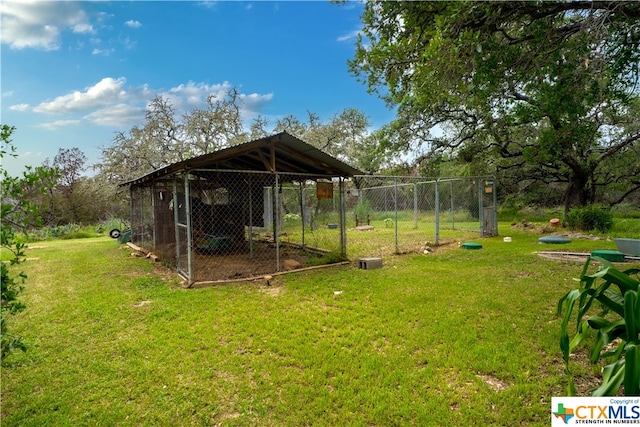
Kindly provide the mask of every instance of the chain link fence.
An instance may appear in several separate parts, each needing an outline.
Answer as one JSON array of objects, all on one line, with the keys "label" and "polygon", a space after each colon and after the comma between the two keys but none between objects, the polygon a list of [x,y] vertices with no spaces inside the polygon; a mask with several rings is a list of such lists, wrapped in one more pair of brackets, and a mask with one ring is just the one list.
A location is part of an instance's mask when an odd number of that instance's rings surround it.
[{"label": "chain link fence", "polygon": [[191,282],[225,281],[260,276],[280,271],[315,266],[340,260],[374,256],[381,257],[396,253],[422,252],[426,247],[465,234],[476,237],[484,233],[483,216],[491,216],[491,203],[495,203],[493,180],[486,178],[429,179],[410,177],[361,176],[348,180],[301,177],[292,175],[249,171],[195,170],[188,173],[181,173],[132,188],[131,242],[152,251]]},{"label": "chain link fence", "polygon": [[[348,251],[350,256],[384,256],[393,253],[422,252],[429,246],[464,237],[474,238],[483,235],[497,234],[497,225],[488,233],[484,225],[495,223],[495,195],[493,179],[488,177],[431,179],[419,177],[357,176],[347,191],[346,202],[348,209]],[[487,222],[483,222],[483,216],[487,217]]]},{"label": "chain link fence", "polygon": [[291,175],[256,172],[237,172],[205,170],[176,175],[171,180],[157,181],[148,186],[132,188],[132,242],[144,248],[149,248],[162,260],[191,282],[198,282],[239,279],[264,275],[280,271],[314,266],[345,259],[344,231],[341,227],[339,181],[311,180]]}]

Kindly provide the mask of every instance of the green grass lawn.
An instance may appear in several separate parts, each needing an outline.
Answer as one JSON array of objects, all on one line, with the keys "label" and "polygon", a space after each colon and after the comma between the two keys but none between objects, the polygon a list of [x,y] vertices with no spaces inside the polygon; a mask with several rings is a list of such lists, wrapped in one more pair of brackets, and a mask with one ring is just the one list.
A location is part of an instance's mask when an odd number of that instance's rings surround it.
[{"label": "green grass lawn", "polygon": [[[93,425],[227,425],[231,426],[370,425],[540,425],[549,425],[551,397],[564,395],[565,380],[558,342],[560,319],[555,316],[557,300],[574,286],[582,264],[546,260],[533,253],[540,250],[585,251],[616,248],[612,241],[575,240],[563,246],[537,244],[538,236],[504,226],[499,237],[474,240],[483,244],[482,250],[466,250],[450,244],[431,254],[386,257],[384,268],[373,270],[339,267],[277,277],[268,287],[262,282],[186,290],[149,260],[135,257],[109,237],[33,243],[23,268],[29,277],[22,297],[28,310],[8,319],[10,331],[23,336],[29,352],[12,354],[2,367],[2,426]],[[587,394],[598,370],[585,365],[576,381],[579,393]],[[510,244],[502,241],[506,234],[514,239]]]}]

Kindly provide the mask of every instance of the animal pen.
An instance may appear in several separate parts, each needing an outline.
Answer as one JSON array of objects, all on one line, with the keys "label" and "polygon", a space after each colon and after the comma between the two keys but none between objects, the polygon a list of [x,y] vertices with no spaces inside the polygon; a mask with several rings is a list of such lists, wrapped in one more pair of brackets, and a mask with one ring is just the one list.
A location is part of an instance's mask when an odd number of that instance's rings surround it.
[{"label": "animal pen", "polygon": [[191,284],[246,279],[345,260],[349,257],[383,257],[398,253],[421,252],[428,246],[447,241],[453,233],[465,233],[473,237],[497,235],[495,182],[491,177],[437,179],[364,175],[359,171],[283,131],[278,134],[174,164],[123,184],[131,189],[131,240],[173,268]]},{"label": "animal pen", "polygon": [[[494,236],[498,234],[496,206],[497,202],[496,185],[493,177],[470,177],[436,178],[409,176],[395,176],[368,175],[354,177],[354,185],[347,187],[346,201],[348,212],[347,218],[353,220],[348,227],[349,254],[360,252],[369,256],[387,256],[391,253],[421,253],[433,246],[437,246],[451,242],[456,239]],[[361,230],[375,232],[364,241],[358,238]]]},{"label": "animal pen", "polygon": [[[121,185],[131,187],[131,241],[158,256],[163,262],[172,267],[190,283],[252,278],[288,269],[297,269],[346,259],[346,239],[344,199],[345,180],[361,172],[287,133],[284,132],[171,165]],[[320,221],[324,229],[319,231]]]}]

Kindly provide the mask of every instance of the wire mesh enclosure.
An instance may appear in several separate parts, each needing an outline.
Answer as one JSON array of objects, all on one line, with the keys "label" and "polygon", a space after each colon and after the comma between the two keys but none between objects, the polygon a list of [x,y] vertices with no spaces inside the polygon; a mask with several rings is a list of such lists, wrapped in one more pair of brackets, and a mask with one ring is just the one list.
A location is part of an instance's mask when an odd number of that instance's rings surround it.
[{"label": "wire mesh enclosure", "polygon": [[289,174],[275,174],[264,172],[242,172],[211,170],[193,170],[185,174],[176,174],[171,182],[160,181],[132,190],[132,242],[146,248],[151,248],[164,262],[173,267],[184,277],[193,282],[240,279],[265,275],[284,270],[303,268],[343,259],[345,254],[344,233],[341,227],[339,190],[341,181],[324,180],[316,181]]},{"label": "wire mesh enclosure", "polygon": [[497,235],[497,228],[495,210],[495,181],[489,177],[455,178],[444,178],[369,176],[354,176],[352,185],[348,186],[346,193],[348,239],[349,255],[383,256],[393,253],[422,252],[427,245],[439,244],[444,240],[463,235],[478,236]]},{"label": "wire mesh enclosure", "polygon": [[465,234],[472,237],[498,234],[495,223],[495,186],[491,178],[428,179],[416,177],[359,176],[349,180],[310,179],[296,175],[251,171],[192,170],[188,173],[182,173],[132,189],[132,242],[149,249],[192,283],[250,278],[290,269],[296,269],[365,256],[385,257],[391,254],[421,252],[428,246]]},{"label": "wire mesh enclosure", "polygon": [[360,172],[289,134],[284,132],[173,164],[123,184],[130,187],[131,195],[131,241],[156,254],[167,265],[174,267],[190,283],[250,278],[287,270],[298,269],[345,259],[344,180]]},{"label": "wire mesh enclosure", "polygon": [[287,133],[282,133],[175,164],[123,184],[131,188],[131,241],[151,251],[191,283],[253,278],[286,270],[298,269],[360,257],[385,256],[396,253],[420,252],[429,244],[436,244],[449,233],[467,232],[476,235],[497,235],[494,180],[488,177],[440,179],[365,175]]}]

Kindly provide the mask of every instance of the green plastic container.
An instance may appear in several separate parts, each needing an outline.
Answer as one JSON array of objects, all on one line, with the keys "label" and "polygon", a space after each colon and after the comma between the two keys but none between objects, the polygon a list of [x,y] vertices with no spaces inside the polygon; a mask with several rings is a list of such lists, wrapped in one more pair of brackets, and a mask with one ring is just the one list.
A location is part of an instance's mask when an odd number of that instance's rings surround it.
[{"label": "green plastic container", "polygon": [[478,243],[472,242],[467,242],[462,244],[462,248],[470,250],[478,250],[482,248],[482,245]]},{"label": "green plastic container", "polygon": [[538,242],[542,244],[564,244],[571,243],[571,239],[564,236],[551,235],[547,236],[539,237]]},{"label": "green plastic container", "polygon": [[625,257],[623,253],[618,251],[612,250],[595,250],[591,252],[591,257],[599,257],[612,262],[625,262]]}]

